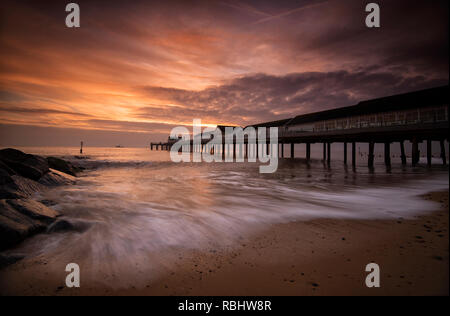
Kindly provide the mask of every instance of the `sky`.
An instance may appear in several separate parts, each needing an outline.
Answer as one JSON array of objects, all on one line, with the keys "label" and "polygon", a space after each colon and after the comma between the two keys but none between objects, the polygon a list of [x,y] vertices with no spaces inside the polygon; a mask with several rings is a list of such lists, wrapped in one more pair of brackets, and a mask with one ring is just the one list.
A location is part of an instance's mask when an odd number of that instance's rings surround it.
[{"label": "sky", "polygon": [[381,10],[381,28],[367,28],[365,7],[370,1],[354,0],[240,1],[234,0],[212,1],[76,1],[80,8],[80,28],[68,28],[65,24],[67,1],[15,1],[5,0],[0,9],[0,146],[76,146],[82,140],[89,146],[147,146],[149,142],[165,140],[173,127],[192,124],[192,119],[201,119],[205,125],[225,124],[245,126],[250,124],[287,118],[306,113],[355,104],[363,100],[448,84],[448,1],[377,0]]}]

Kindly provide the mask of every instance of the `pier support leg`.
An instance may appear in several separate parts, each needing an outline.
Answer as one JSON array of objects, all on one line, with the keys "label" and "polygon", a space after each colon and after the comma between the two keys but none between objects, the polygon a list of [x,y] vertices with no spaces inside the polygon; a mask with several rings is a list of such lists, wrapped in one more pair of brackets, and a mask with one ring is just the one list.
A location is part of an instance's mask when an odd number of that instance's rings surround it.
[{"label": "pier support leg", "polygon": [[331,162],[331,143],[327,143],[327,163],[330,164]]},{"label": "pier support leg", "polygon": [[445,145],[444,140],[441,140],[440,142],[441,156],[443,163],[443,165],[446,165],[447,164],[446,157]]},{"label": "pier support leg", "polygon": [[352,164],[354,168],[356,165],[356,143],[354,142],[352,142]]},{"label": "pier support leg", "polygon": [[432,142],[431,140],[427,140],[427,163],[428,167],[431,167],[432,163]]},{"label": "pier support leg", "polygon": [[385,158],[385,165],[389,167],[390,165],[391,167],[391,157],[390,142],[387,142],[384,144],[385,148],[384,152]]},{"label": "pier support leg", "polygon": [[415,166],[419,163],[420,159],[419,143],[418,143],[417,139],[413,139],[412,144],[412,162],[413,166]]},{"label": "pier support leg", "polygon": [[268,141],[266,144],[266,155],[268,156],[270,153],[270,144]]},{"label": "pier support leg", "polygon": [[281,158],[284,158],[284,143],[281,143]]},{"label": "pier support leg", "polygon": [[400,144],[401,153],[401,157],[402,165],[406,165],[407,164],[407,160],[405,150],[404,141],[401,141]]},{"label": "pier support leg", "polygon": [[368,164],[369,168],[373,168],[374,166],[374,150],[375,144],[374,142],[370,142],[369,145],[369,149]]},{"label": "pier support leg", "polygon": [[295,147],[294,149],[295,146],[295,143],[291,143],[291,158],[294,158],[295,156],[294,151]]},{"label": "pier support leg", "polygon": [[347,155],[348,157],[347,146],[347,142],[344,142],[344,164],[347,165],[347,159],[348,161]]},{"label": "pier support leg", "polygon": [[310,162],[311,158],[311,145],[310,143],[306,143],[306,158],[307,162]]},{"label": "pier support leg", "polygon": [[233,142],[233,161],[236,161],[236,156],[237,158],[236,151],[236,147],[237,149],[236,142]]},{"label": "pier support leg", "polygon": [[222,143],[221,148],[222,146],[222,153],[221,151],[222,156],[222,160],[225,161],[225,145],[226,147],[225,143]]},{"label": "pier support leg", "polygon": [[327,152],[326,143],[323,143],[323,161],[326,161],[327,159]]}]

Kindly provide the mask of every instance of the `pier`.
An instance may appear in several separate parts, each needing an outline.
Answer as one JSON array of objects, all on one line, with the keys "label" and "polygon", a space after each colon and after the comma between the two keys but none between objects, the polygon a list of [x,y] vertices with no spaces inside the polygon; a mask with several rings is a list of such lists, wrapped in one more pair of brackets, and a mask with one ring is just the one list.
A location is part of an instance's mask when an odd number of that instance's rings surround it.
[{"label": "pier", "polygon": [[[356,166],[356,143],[367,143],[369,148],[367,157],[369,168],[373,168],[375,159],[375,144],[384,144],[384,160],[386,167],[391,165],[391,152],[392,146],[399,146],[402,165],[407,165],[407,155],[405,149],[405,142],[411,142],[411,161],[413,166],[418,165],[421,155],[419,149],[419,144],[426,142],[426,151],[427,165],[431,166],[433,157],[432,150],[433,142],[439,143],[441,163],[447,164],[445,148],[445,141],[448,141],[449,117],[448,86],[434,88],[360,102],[356,105],[302,115],[287,119],[246,126],[255,128],[262,127],[267,127],[266,147],[262,149],[267,153],[275,154],[282,158],[286,158],[285,145],[290,146],[290,159],[295,158],[295,147],[298,143],[306,146],[306,160],[311,161],[311,144],[323,143],[323,161],[330,164],[332,160],[332,147],[343,143],[344,164],[348,164],[350,156],[352,165]],[[258,155],[258,148],[249,148],[247,136],[242,143],[238,143],[234,140],[231,147],[227,149],[224,141],[219,145],[208,145],[209,139],[200,140],[201,145],[195,147],[191,139],[191,152],[202,152],[207,150],[211,153],[223,155],[224,160],[227,152],[235,158],[237,153],[247,159],[252,155]],[[278,127],[278,148],[269,148],[269,127]],[[151,149],[162,150],[169,150],[174,142],[169,141],[165,143],[151,143]],[[226,126],[218,126],[224,136]],[[351,144],[351,156],[347,149]]]},{"label": "pier", "polygon": [[169,142],[169,141],[165,143],[161,142],[157,143],[151,143],[150,145],[150,149],[153,150],[166,150],[166,151],[170,150],[171,146],[174,142]]}]

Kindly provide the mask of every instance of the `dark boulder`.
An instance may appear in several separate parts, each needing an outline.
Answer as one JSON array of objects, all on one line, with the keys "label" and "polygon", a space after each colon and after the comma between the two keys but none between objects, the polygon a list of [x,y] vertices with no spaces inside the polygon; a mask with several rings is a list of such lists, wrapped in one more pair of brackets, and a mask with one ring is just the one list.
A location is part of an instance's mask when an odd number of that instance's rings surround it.
[{"label": "dark boulder", "polygon": [[13,179],[11,177],[5,170],[1,169],[0,170],[0,186],[3,185],[5,185],[13,182]]},{"label": "dark boulder", "polygon": [[18,261],[22,260],[25,256],[20,254],[14,254],[8,255],[0,254],[0,269],[8,266],[17,262]]},{"label": "dark boulder", "polygon": [[48,208],[42,204],[32,200],[16,199],[14,200],[0,200],[0,250],[8,248],[20,242],[26,238],[34,234],[45,230],[47,226],[53,222],[60,213]]},{"label": "dark boulder", "polygon": [[0,160],[0,173],[2,174],[6,174],[10,176],[15,175],[16,173],[4,163]]},{"label": "dark boulder", "polygon": [[[2,149],[0,153],[0,251],[12,247],[32,235],[46,230],[58,217],[59,213],[36,201],[30,199],[34,193],[44,190],[50,186],[75,183],[75,176],[77,171],[82,171],[70,163],[60,159],[52,157],[47,159],[39,156],[27,154],[15,149]],[[89,224],[82,222],[66,223],[62,222],[53,226],[49,231],[62,231],[69,230],[81,232],[89,228]],[[0,265],[9,260],[0,260]]]},{"label": "dark boulder", "polygon": [[9,149],[0,150],[0,161],[11,169],[18,174],[24,177],[34,180],[38,180],[45,174],[49,172],[49,168],[47,160],[45,158],[33,155],[27,154],[15,149],[7,148]]},{"label": "dark boulder", "polygon": [[52,157],[48,157],[47,160],[49,167],[51,168],[70,175],[75,176],[76,176],[76,174],[79,170],[69,162],[66,161],[58,158]]},{"label": "dark boulder", "polygon": [[10,177],[8,176],[0,177],[1,181],[0,182],[0,199],[14,199],[30,197],[32,194],[45,188],[44,186],[32,180],[16,175]]},{"label": "dark boulder", "polygon": [[0,186],[3,185],[8,184],[13,182],[13,179],[10,177],[16,173],[5,164],[1,161],[0,162]]},{"label": "dark boulder", "polygon": [[75,184],[76,182],[76,178],[68,174],[52,169],[50,169],[50,172],[44,175],[39,181],[40,184],[47,186],[57,186],[62,185]]},{"label": "dark boulder", "polygon": [[0,250],[8,248],[17,244],[29,236],[45,229],[45,225],[38,221],[32,219],[21,213],[16,210],[3,199],[0,203]]},{"label": "dark boulder", "polygon": [[52,223],[60,214],[56,211],[47,207],[43,204],[39,202],[29,199],[14,199],[12,200],[6,200],[7,203],[17,211],[26,216],[34,220],[40,221],[44,223]]}]

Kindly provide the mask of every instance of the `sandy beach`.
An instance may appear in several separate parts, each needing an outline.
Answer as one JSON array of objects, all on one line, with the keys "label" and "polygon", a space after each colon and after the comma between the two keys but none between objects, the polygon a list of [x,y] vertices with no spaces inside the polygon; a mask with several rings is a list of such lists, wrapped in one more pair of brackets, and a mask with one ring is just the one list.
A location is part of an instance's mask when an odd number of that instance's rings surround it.
[{"label": "sandy beach", "polygon": [[[63,287],[65,277],[63,266],[58,273],[45,270],[46,261],[25,259],[0,271],[0,295],[185,295],[189,296],[204,295],[415,295],[449,295],[449,282],[448,191],[429,194],[423,197],[440,203],[442,209],[408,221],[402,218],[395,220],[345,220],[325,219],[274,225],[269,229],[257,235],[241,239],[240,245],[232,248],[216,247],[203,251],[181,252],[171,271],[157,280],[148,281],[148,285],[117,289],[104,286],[84,283],[78,290]],[[365,265],[376,262],[381,268],[381,287],[368,289],[365,285]]]}]

